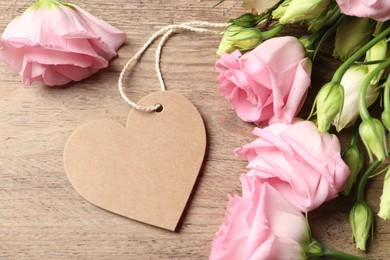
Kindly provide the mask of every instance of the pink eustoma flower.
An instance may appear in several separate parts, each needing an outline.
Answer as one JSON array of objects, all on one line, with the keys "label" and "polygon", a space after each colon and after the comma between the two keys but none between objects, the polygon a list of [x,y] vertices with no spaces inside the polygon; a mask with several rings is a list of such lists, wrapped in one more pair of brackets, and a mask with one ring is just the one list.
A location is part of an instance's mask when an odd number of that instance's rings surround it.
[{"label": "pink eustoma flower", "polygon": [[229,200],[223,224],[216,234],[213,242],[209,260],[238,260],[242,259],[271,260],[288,260],[303,259],[304,249],[310,241],[309,231],[306,220],[303,214],[285,199],[269,183],[262,183],[255,178],[244,174],[241,178],[243,193],[242,197],[236,196],[229,196]]},{"label": "pink eustoma flower", "polygon": [[390,19],[390,0],[336,0],[336,1],[340,8],[341,12],[345,14],[350,16],[363,17],[368,17],[375,20],[384,22]]},{"label": "pink eustoma flower", "polygon": [[117,55],[116,51],[124,42],[126,35],[122,32],[100,19],[99,19],[75,5],[66,4],[53,0],[42,0],[37,2],[23,13],[20,17],[15,18],[7,27],[1,37],[0,42],[2,49],[2,59],[20,74],[23,83],[30,84],[37,82],[44,82],[50,86],[67,84],[72,81],[79,81],[108,66],[108,60]]},{"label": "pink eustoma flower", "polygon": [[237,155],[248,160],[249,175],[254,176],[263,182],[267,182],[277,190],[292,204],[303,212],[307,212],[318,207],[326,201],[335,198],[343,188],[349,173],[349,169],[342,159],[340,153],[340,144],[336,136],[326,133],[319,133],[313,122],[296,119],[290,124],[286,124],[282,122],[278,122],[262,129],[256,127],[253,132],[259,138],[249,144],[236,150]]},{"label": "pink eustoma flower", "polygon": [[310,84],[311,64],[311,60],[305,57],[305,51],[303,46],[296,37],[287,36],[273,38],[264,42],[252,51],[248,52],[242,55],[238,50],[231,54],[224,54],[216,63],[216,68],[219,73],[218,79],[220,83],[219,89],[221,94],[225,97],[241,119],[248,122],[253,122],[259,125],[261,122],[276,121],[283,121],[289,123],[299,111],[305,99],[307,90]]}]

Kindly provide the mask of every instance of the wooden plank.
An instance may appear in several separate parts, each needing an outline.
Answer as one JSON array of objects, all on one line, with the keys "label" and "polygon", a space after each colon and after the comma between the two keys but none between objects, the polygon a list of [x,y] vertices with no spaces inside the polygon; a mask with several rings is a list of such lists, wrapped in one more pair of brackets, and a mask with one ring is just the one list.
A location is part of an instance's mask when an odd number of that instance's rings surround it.
[{"label": "wooden plank", "polygon": [[[196,35],[192,33],[181,33],[173,36],[164,48],[162,60],[162,70],[168,89],[177,91],[187,97],[198,108],[204,119],[208,135],[208,146],[203,172],[198,182],[179,232],[173,233],[111,214],[84,201],[72,187],[65,176],[62,159],[64,144],[73,131],[87,122],[103,118],[113,119],[125,124],[130,109],[117,92],[117,78],[122,67],[126,62],[156,30],[167,24],[193,20],[206,20],[216,22],[224,22],[242,13],[239,1],[230,0],[213,9],[210,2],[199,3],[194,0],[173,1],[142,0],[103,0],[85,1],[76,0],[71,1],[129,34],[126,43],[119,51],[119,56],[113,60],[108,68],[89,78],[66,88],[52,88],[39,85],[23,86],[18,76],[4,62],[0,64],[0,259],[204,259],[208,256],[212,239],[222,222],[229,193],[240,193],[239,175],[245,172],[245,162],[236,158],[233,153],[234,149],[253,140],[251,133],[253,126],[239,120],[226,102],[218,93],[216,75],[213,66],[216,60],[215,51],[221,37],[214,35]],[[357,253],[352,242],[348,221],[348,213],[351,203],[350,199],[340,197],[310,214],[310,222],[314,236],[328,246],[352,253]],[[126,78],[126,93],[136,101],[160,88],[154,69],[154,48],[151,48]],[[374,242],[370,242],[368,258],[373,259],[387,259],[390,248],[390,223],[378,219]],[[7,24],[29,6],[29,1],[13,1],[0,2],[0,30],[3,31]],[[320,58],[309,100],[313,100],[317,88],[328,79],[337,63],[329,59]],[[383,176],[370,183],[368,198],[377,213]],[[348,141],[345,136],[340,139],[344,146]],[[289,28],[289,32],[295,33],[294,28]],[[307,107],[303,114],[307,114]]]}]

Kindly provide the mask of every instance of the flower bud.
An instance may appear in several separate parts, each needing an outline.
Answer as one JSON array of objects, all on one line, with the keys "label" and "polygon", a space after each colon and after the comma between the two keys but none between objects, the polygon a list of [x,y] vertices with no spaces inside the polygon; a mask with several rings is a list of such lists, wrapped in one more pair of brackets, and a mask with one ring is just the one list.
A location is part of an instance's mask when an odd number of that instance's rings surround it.
[{"label": "flower bud", "polygon": [[344,98],[344,92],[343,87],[339,83],[329,82],[321,88],[316,98],[317,114],[317,127],[320,132],[325,132],[329,130],[331,123],[340,111],[342,107]]},{"label": "flower bud", "polygon": [[306,52],[312,52],[315,51],[311,49],[314,47],[312,47],[315,41],[308,35],[307,35],[300,37],[299,40],[304,47]]},{"label": "flower bud", "polygon": [[365,202],[356,202],[350,212],[349,219],[350,225],[352,230],[352,234],[356,244],[357,249],[365,251],[366,249],[366,242],[369,236],[373,229],[373,223],[374,219],[373,212],[369,205]]},{"label": "flower bud", "polygon": [[[353,125],[359,116],[358,102],[359,94],[362,84],[368,73],[368,65],[353,65],[346,71],[341,80],[341,84],[344,90],[344,97],[343,108],[341,112],[334,118],[333,123],[338,131]],[[367,107],[371,106],[375,102],[379,96],[379,92],[374,86],[370,84],[367,89],[365,99],[365,103]]]},{"label": "flower bud", "polygon": [[382,112],[381,119],[383,124],[389,132],[390,130],[390,109],[386,109]]},{"label": "flower bud", "polygon": [[348,17],[343,20],[339,27],[337,28],[335,42],[335,47],[333,52],[333,56],[342,59],[340,60],[345,60],[358,50],[372,38],[372,34],[375,28],[375,21],[368,18]]},{"label": "flower bud", "polygon": [[383,188],[382,195],[380,199],[380,209],[378,213],[378,216],[383,219],[388,220],[386,219],[390,219],[390,168],[388,168],[386,175],[384,179],[384,183]]},{"label": "flower bud", "polygon": [[304,248],[304,250],[305,253],[301,259],[318,259],[322,257],[324,253],[324,249],[322,245],[317,241],[315,240],[311,240],[311,243],[306,246],[308,247]]},{"label": "flower bud", "polygon": [[347,196],[349,195],[352,187],[356,181],[357,177],[363,168],[364,164],[364,158],[363,154],[356,145],[349,145],[344,151],[342,155],[342,158],[349,168],[350,169],[350,173],[346,182],[345,189],[344,187],[343,193],[346,197]]},{"label": "flower bud", "polygon": [[279,23],[282,24],[293,23],[305,20],[313,19],[318,17],[326,10],[328,6],[331,1],[329,0],[285,0],[282,4],[277,7],[272,13],[273,19],[279,19]]},{"label": "flower bud", "polygon": [[230,53],[236,49],[246,50],[254,48],[262,42],[262,38],[261,31],[256,28],[245,28],[241,26],[235,25],[231,25],[224,34],[224,35],[217,51],[218,57],[224,53]]},{"label": "flower bud", "polygon": [[387,152],[386,143],[385,130],[382,124],[379,120],[374,118],[370,118],[370,119],[362,121],[359,127],[359,133],[362,140],[366,148],[371,162],[373,161],[373,153],[377,159],[381,161],[385,159]]},{"label": "flower bud", "polygon": [[272,8],[276,5],[277,5],[280,0],[268,0],[264,1],[254,0],[243,0],[243,7],[246,8],[251,9],[255,11],[259,14],[261,14]]},{"label": "flower bud", "polygon": [[253,13],[247,13],[237,17],[239,18],[232,19],[228,22],[231,23],[233,25],[242,26],[240,27],[248,28],[255,27],[259,22],[261,18],[261,16],[252,14]]},{"label": "flower bud", "polygon": [[[366,62],[373,61],[382,60],[386,58],[387,54],[387,40],[383,39],[376,44],[367,51],[365,60]],[[372,85],[377,84],[381,78],[383,74],[384,70],[376,76],[371,82]],[[379,64],[373,64],[371,65],[367,65],[368,69],[368,73],[369,73],[375,69]]]}]

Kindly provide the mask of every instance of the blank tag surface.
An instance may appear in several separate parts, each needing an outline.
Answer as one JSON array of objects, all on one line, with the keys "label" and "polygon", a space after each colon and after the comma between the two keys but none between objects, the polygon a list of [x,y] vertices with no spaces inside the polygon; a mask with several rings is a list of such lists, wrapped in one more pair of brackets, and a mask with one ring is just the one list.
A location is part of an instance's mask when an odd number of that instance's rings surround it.
[{"label": "blank tag surface", "polygon": [[165,91],[151,94],[142,99],[139,104],[146,106],[152,106],[158,103],[162,105],[163,111],[148,113],[133,109],[129,114],[126,128],[116,121],[107,119],[90,122],[75,131],[68,140],[64,152],[64,162],[66,174],[74,187],[86,200],[99,207],[132,219],[174,231],[188,200],[202,164],[206,146],[206,135],[203,121],[197,109],[185,97],[173,92]]}]

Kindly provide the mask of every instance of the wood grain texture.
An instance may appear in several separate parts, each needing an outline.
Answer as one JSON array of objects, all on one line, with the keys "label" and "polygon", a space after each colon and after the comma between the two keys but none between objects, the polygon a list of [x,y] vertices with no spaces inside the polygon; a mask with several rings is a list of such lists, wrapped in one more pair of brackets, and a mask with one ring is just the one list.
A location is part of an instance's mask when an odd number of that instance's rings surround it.
[{"label": "wood grain texture", "polygon": [[[215,22],[223,22],[242,13],[239,1],[230,0],[213,9],[210,2],[199,3],[195,0],[176,1],[172,0],[102,0],[86,1],[71,1],[129,34],[126,43],[119,51],[118,57],[111,61],[109,67],[83,81],[65,88],[52,88],[39,85],[23,86],[18,76],[5,63],[0,64],[0,259],[206,259],[209,253],[211,241],[222,222],[227,200],[227,194],[240,193],[239,175],[245,172],[245,162],[236,158],[233,153],[234,149],[253,140],[251,132],[254,126],[241,122],[218,92],[215,69],[215,50],[220,40],[219,36],[188,33],[175,34],[168,42],[163,52],[162,70],[168,89],[177,91],[188,98],[199,110],[205,121],[208,137],[208,147],[201,175],[192,196],[188,209],[178,232],[174,233],[153,227],[112,214],[90,204],[81,198],[68,181],[64,172],[62,157],[64,145],[72,132],[80,126],[92,120],[105,118],[117,120],[124,125],[130,109],[120,98],[116,85],[121,68],[155,31],[166,24],[192,20],[207,20]],[[309,215],[313,236],[328,246],[356,254],[348,223],[348,213],[352,200],[340,196]],[[154,48],[151,48],[126,78],[126,93],[136,101],[160,88],[154,70]],[[367,256],[371,259],[389,259],[390,245],[390,223],[377,218],[374,242],[369,243]],[[338,62],[320,57],[315,67],[314,81],[307,103],[312,101],[319,86],[328,80]],[[0,28],[1,32],[14,17],[21,14],[31,3],[26,0],[1,1]],[[369,202],[377,213],[383,175],[370,182],[368,196]],[[347,136],[343,136],[340,141],[344,147],[348,141]],[[295,33],[294,28],[288,28],[289,32]],[[308,106],[302,114],[307,114]]]}]

